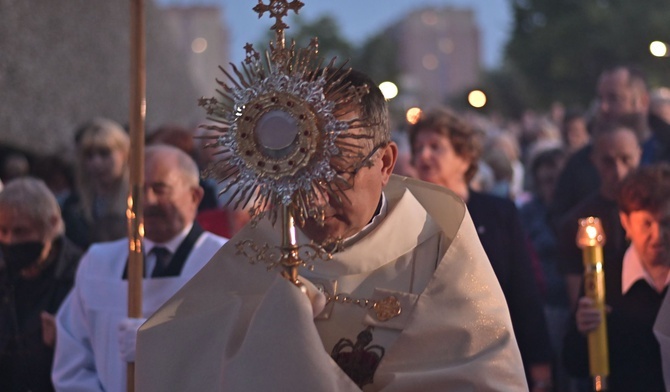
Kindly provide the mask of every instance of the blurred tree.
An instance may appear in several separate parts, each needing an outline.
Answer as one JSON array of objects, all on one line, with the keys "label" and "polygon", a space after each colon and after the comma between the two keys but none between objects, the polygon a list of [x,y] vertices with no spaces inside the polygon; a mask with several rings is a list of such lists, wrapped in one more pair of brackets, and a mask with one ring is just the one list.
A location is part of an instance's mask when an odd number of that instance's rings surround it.
[{"label": "blurred tree", "polygon": [[485,92],[487,99],[486,105],[477,111],[486,114],[498,114],[508,118],[520,118],[523,114],[526,108],[532,107],[536,99],[537,92],[528,86],[526,78],[519,72],[508,65],[497,69],[486,71],[480,76],[480,83],[467,88],[456,94],[446,101],[446,104],[458,110],[462,110],[471,109],[467,98],[469,93],[474,89],[480,89]]},{"label": "blurred tree", "polygon": [[505,51],[505,62],[523,74],[529,87],[536,92],[535,106],[547,107],[556,99],[568,105],[579,104],[586,106],[593,97],[598,75],[603,69],[619,64],[636,65],[646,72],[652,85],[669,84],[670,58],[654,58],[649,52],[649,44],[655,40],[670,41],[670,7],[667,0],[640,0],[636,1],[620,0],[510,0],[514,17],[513,31]]},{"label": "blurred tree", "polygon": [[318,37],[320,56],[328,61],[334,57],[341,61],[345,61],[351,59],[354,54],[354,47],[342,34],[336,20],[329,16],[324,15],[308,23],[304,18],[296,17],[296,35],[295,40],[301,46],[306,46],[313,37]]},{"label": "blurred tree", "polygon": [[[324,59],[324,65],[328,63],[333,57],[337,57],[335,65],[341,65],[344,61],[351,60],[355,53],[355,48],[342,34],[336,20],[329,16],[324,15],[311,21],[307,21],[299,15],[293,17],[289,25],[289,29],[285,30],[286,43],[288,47],[294,39],[296,43],[296,48],[303,48],[307,46],[313,37],[318,37],[319,49],[319,56]],[[267,48],[267,43],[275,38],[275,32],[269,30],[266,35],[266,39],[261,43],[254,46],[257,48]]]},{"label": "blurred tree", "polygon": [[358,50],[352,62],[354,67],[371,76],[373,80],[380,82],[389,80],[398,84],[398,79],[400,72],[398,65],[397,39],[394,38],[391,31],[385,31],[368,38]]},{"label": "blurred tree", "polygon": [[[388,80],[397,80],[399,72],[397,62],[397,46],[389,31],[379,33],[369,38],[360,46],[355,46],[343,35],[336,20],[330,16],[324,15],[311,21],[307,21],[297,14],[288,25],[292,26],[284,32],[289,46],[291,40],[295,40],[297,49],[307,46],[313,37],[318,37],[319,47],[319,56],[324,59],[324,65],[328,63],[332,58],[337,57],[335,65],[339,65],[348,60],[348,65],[369,75],[377,82]],[[274,39],[274,31],[268,31],[264,42],[254,45],[258,48],[265,48],[270,40]]]}]

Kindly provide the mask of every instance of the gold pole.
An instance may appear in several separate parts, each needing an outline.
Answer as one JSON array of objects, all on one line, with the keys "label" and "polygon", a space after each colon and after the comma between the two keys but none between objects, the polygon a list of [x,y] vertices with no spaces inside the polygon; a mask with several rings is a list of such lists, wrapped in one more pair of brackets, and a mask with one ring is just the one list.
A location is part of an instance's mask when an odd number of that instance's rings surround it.
[{"label": "gold pole", "polygon": [[[127,211],[129,247],[128,276],[128,318],[142,318],[142,299],[143,259],[142,241],[144,233],[143,226],[142,195],[144,180],[144,131],[146,111],[146,88],[145,9],[143,0],[131,0],[130,15],[130,114],[129,120],[131,145],[129,161],[130,173],[130,192]],[[127,372],[127,391],[134,392],[135,367],[133,363],[128,363]]]},{"label": "gold pole", "polygon": [[588,334],[588,344],[590,375],[592,376],[594,391],[606,391],[609,372],[609,358],[607,328],[605,308],[605,279],[603,267],[604,266],[602,246],[605,240],[599,218],[589,217],[579,220],[580,227],[577,236],[577,245],[582,248],[584,269],[584,284],[586,296],[592,299],[601,316],[601,322],[596,329]]}]

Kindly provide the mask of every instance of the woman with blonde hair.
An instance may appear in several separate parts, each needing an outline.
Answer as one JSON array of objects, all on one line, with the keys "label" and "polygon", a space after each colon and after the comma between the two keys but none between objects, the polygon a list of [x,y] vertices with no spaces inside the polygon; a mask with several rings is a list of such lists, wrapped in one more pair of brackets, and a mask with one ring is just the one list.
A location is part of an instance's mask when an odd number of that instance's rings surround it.
[{"label": "woman with blonde hair", "polygon": [[129,136],[119,124],[108,119],[96,118],[79,128],[75,138],[77,145],[77,163],[76,167],[77,191],[64,202],[63,211],[67,237],[84,249],[94,242],[110,241],[127,236],[127,221],[126,214],[128,191],[128,158],[130,146]]}]

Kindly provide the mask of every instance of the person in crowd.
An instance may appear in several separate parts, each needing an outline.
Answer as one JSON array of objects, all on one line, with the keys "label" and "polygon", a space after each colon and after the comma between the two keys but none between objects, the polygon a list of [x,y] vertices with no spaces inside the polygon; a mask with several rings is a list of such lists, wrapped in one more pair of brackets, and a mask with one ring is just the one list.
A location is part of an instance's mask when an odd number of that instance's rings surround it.
[{"label": "person in crowd", "polygon": [[[251,219],[248,211],[244,209],[235,209],[230,206],[225,205],[225,202],[219,203],[219,198],[226,200],[229,194],[217,195],[217,183],[201,176],[200,185],[204,191],[203,198],[198,208],[196,220],[204,230],[226,238],[231,238]],[[175,125],[168,125],[157,128],[147,139],[147,144],[166,144],[175,146],[190,155],[198,165],[201,172],[206,171],[207,167],[217,159],[216,155],[208,156],[209,162],[205,162],[205,156],[216,151],[216,149],[206,148],[200,139],[194,137],[195,133],[183,127]],[[212,151],[201,151],[203,149]]]},{"label": "person in crowd", "polygon": [[557,179],[566,158],[565,149],[553,147],[537,153],[531,160],[530,169],[533,188],[533,198],[519,208],[522,225],[527,233],[535,251],[541,267],[544,285],[544,311],[554,356],[553,369],[555,390],[562,391],[567,391],[569,382],[559,358],[562,349],[563,339],[570,315],[564,277],[559,270],[558,245],[555,232],[550,224],[548,213],[548,207],[551,203]]},{"label": "person in crowd", "polygon": [[562,123],[561,130],[561,137],[568,153],[572,154],[578,151],[588,145],[591,137],[589,132],[587,119],[582,112],[572,110],[567,112]]},{"label": "person in crowd", "polygon": [[[665,391],[663,379],[659,345],[654,336],[652,329],[667,289],[670,275],[670,165],[663,163],[644,167],[630,173],[622,182],[617,197],[620,219],[627,236],[631,242],[621,260],[604,264],[606,312],[610,373],[608,379],[608,391]],[[564,357],[566,366],[575,375],[588,376],[589,368],[587,334],[597,328],[603,320],[593,301],[582,293],[571,328],[566,336]]]},{"label": "person in crowd", "polygon": [[[599,78],[597,88],[597,107],[594,121],[600,123],[612,123],[617,122],[627,124],[632,128],[638,139],[638,143],[642,148],[641,163],[645,164],[655,162],[655,142],[649,125],[648,118],[650,100],[645,75],[635,67],[617,66],[602,72]],[[561,218],[581,201],[599,188],[601,179],[591,157],[593,153],[593,142],[573,154],[568,160],[560,177],[557,186],[551,213],[552,220],[558,230]]]},{"label": "person in crowd", "polygon": [[[57,337],[52,378],[57,391],[126,391],[126,363],[134,361],[136,330],[145,319],[127,318],[127,285],[128,239],[111,242],[93,244],[82,258],[76,276],[76,282],[71,292],[62,305],[56,317]],[[225,239],[203,231],[194,220],[203,191],[199,186],[199,173],[193,160],[179,149],[165,145],[147,146],[145,153],[145,196],[143,202],[144,225],[145,277],[143,281],[142,310],[145,317],[154,312],[200,269],[224,243]]]},{"label": "person in crowd", "polygon": [[[482,166],[483,163],[487,164],[492,171],[493,175],[493,186],[485,192],[501,197],[512,200],[513,196],[512,187],[512,183],[514,175],[514,171],[512,163],[504,152],[496,148],[492,148],[484,151],[482,158],[478,166]],[[469,183],[472,189],[472,179]]]},{"label": "person in crowd", "polygon": [[477,169],[477,163],[481,150],[476,133],[472,127],[450,110],[438,109],[423,116],[410,128],[410,137],[413,153],[413,161],[420,179],[442,186],[454,192],[466,203],[480,239],[502,288],[509,306],[511,317],[532,390],[545,390],[551,386],[551,353],[548,333],[536,280],[528,251],[528,244],[520,222],[517,209],[511,200],[473,191],[468,184]]},{"label": "person in crowd", "polygon": [[72,163],[67,160],[60,155],[47,155],[36,159],[33,167],[32,174],[36,177],[42,179],[54,195],[61,206],[62,207],[75,188],[74,168]]},{"label": "person in crowd", "polygon": [[53,195],[42,181],[31,177],[22,177],[8,182],[0,195],[0,382],[0,390],[10,392],[53,391],[50,375],[54,351],[55,333],[54,315],[74,283],[74,277],[81,251],[64,236],[64,227],[59,206]]},{"label": "person in crowd", "polygon": [[6,155],[2,161],[2,169],[0,173],[0,177],[4,182],[8,182],[13,179],[23,177],[29,175],[31,170],[30,162],[25,154],[21,152],[15,151]]},{"label": "person in crowd", "polygon": [[[195,150],[201,146],[194,141],[194,133],[183,126],[166,124],[154,130],[147,138],[147,145],[160,144],[165,144],[174,146],[182,150],[198,162],[199,152]],[[200,212],[218,208],[217,192],[215,186],[204,179],[200,179],[200,185],[204,191],[203,198],[198,208],[199,213]],[[205,168],[198,167],[202,170]],[[228,235],[224,237],[230,238]]]},{"label": "person in crowd", "polygon": [[[321,243],[330,238],[342,238],[342,246],[332,250],[332,260],[314,263],[314,269],[300,268],[298,280],[304,290],[262,264],[251,263],[231,241],[179,292],[143,325],[137,337],[137,388],[142,391],[195,390],[257,391],[266,390],[354,391],[367,390],[423,391],[466,390],[523,390],[527,387],[505,300],[463,202],[450,191],[413,179],[392,175],[398,149],[390,136],[387,103],[374,81],[357,71],[329,77],[336,83],[349,83],[358,88],[366,85],[370,91],[361,100],[336,107],[336,116],[343,121],[365,116],[367,125],[355,127],[348,132],[367,137],[348,139],[364,150],[346,157],[334,156],[330,163],[350,185],[338,199],[327,194],[317,201],[324,209],[325,223],[309,218],[295,230],[298,244]],[[279,244],[282,229],[266,218],[246,226],[237,236],[253,240],[258,246]],[[396,312],[388,319],[374,310],[383,308],[382,302],[393,306]]]},{"label": "person in crowd", "polygon": [[642,150],[641,163],[646,164],[655,162],[653,132],[649,124],[650,96],[646,76],[642,70],[632,67],[625,67],[619,66],[603,72],[598,85],[598,109],[596,115],[596,121],[605,123],[620,122],[628,124],[635,132]]},{"label": "person in crowd", "polygon": [[654,155],[657,161],[670,162],[670,88],[663,87],[652,90],[649,115],[649,122],[654,132],[654,138],[656,142],[656,148]]},{"label": "person in crowd", "polygon": [[96,118],[85,124],[79,129],[76,135],[77,160],[76,165],[76,191],[65,200],[62,211],[67,237],[85,250],[92,242],[111,241],[127,236],[127,219],[126,215],[128,192],[128,160],[130,145],[129,136],[120,125],[110,119]]},{"label": "person in crowd", "polygon": [[409,177],[416,177],[416,172],[411,163],[411,150],[409,143],[407,132],[398,130],[392,132],[392,140],[398,145],[398,158],[393,173],[399,175]]},{"label": "person in crowd", "polygon": [[[490,134],[486,141],[485,156],[491,158],[486,161],[492,168],[501,167],[503,162],[508,162],[503,166],[509,166],[512,172],[510,178],[506,180],[508,189],[507,192],[503,191],[499,191],[497,195],[515,200],[523,194],[524,188],[525,169],[521,161],[521,150],[518,141],[511,133],[505,132]],[[502,153],[502,155],[499,159],[494,157]],[[496,174],[496,180],[501,179]],[[502,178],[507,177],[504,174]]]},{"label": "person in crowd", "polygon": [[485,160],[480,160],[478,163],[478,168],[477,172],[470,181],[469,186],[474,190],[478,192],[485,193],[492,193],[493,190],[496,184],[496,181],[494,171],[486,162]]},{"label": "person in crowd", "polygon": [[599,174],[600,189],[595,191],[566,214],[561,223],[558,234],[560,262],[559,266],[566,279],[566,286],[571,309],[575,309],[579,293],[582,286],[583,267],[581,250],[576,246],[576,237],[579,219],[590,216],[598,217],[602,224],[605,235],[607,239],[603,248],[605,263],[620,263],[627,246],[624,230],[620,223],[616,201],[617,190],[624,177],[639,166],[642,152],[635,133],[630,126],[618,123],[598,123],[595,128],[593,138],[592,160]]}]

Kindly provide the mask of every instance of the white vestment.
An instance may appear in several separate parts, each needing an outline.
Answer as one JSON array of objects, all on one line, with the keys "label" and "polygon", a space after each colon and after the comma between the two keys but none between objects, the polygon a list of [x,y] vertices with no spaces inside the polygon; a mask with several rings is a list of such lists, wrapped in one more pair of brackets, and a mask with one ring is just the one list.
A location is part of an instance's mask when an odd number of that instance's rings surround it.
[{"label": "white vestment", "polygon": [[[393,176],[385,191],[389,208],[382,221],[370,232],[327,261],[314,261],[314,271],[301,270],[301,279],[307,285],[309,297],[274,271],[267,271],[263,264],[251,264],[247,258],[237,252],[236,244],[251,238],[259,246],[280,244],[280,228],[263,221],[255,228],[247,226],[224,246],[204,268],[142,326],[138,335],[136,387],[138,391],[360,391],[331,358],[330,352],[337,341],[344,338],[354,342],[358,333],[369,326],[374,327],[372,344],[384,347],[385,353],[374,376],[374,382],[365,386],[364,391],[527,391],[524,371],[503,294],[462,201],[448,190],[419,181]],[[345,293],[354,298],[380,299],[393,295],[400,300],[402,310],[399,316],[387,321],[379,321],[373,311],[352,304],[330,303],[324,307],[325,296],[314,289],[317,285],[332,293]],[[306,241],[299,232],[299,243]]]},{"label": "white vestment", "polygon": [[[122,278],[129,254],[127,239],[92,245],[80,261],[74,287],[60,308],[56,318],[57,326],[57,339],[52,377],[56,391],[99,391],[116,392],[126,391],[126,374],[127,364],[121,357],[117,334],[118,323],[128,314],[128,282]],[[154,312],[205,265],[208,260],[219,250],[226,240],[221,237],[205,232],[198,237],[183,265],[180,276],[143,279],[142,311],[145,318]]]}]

